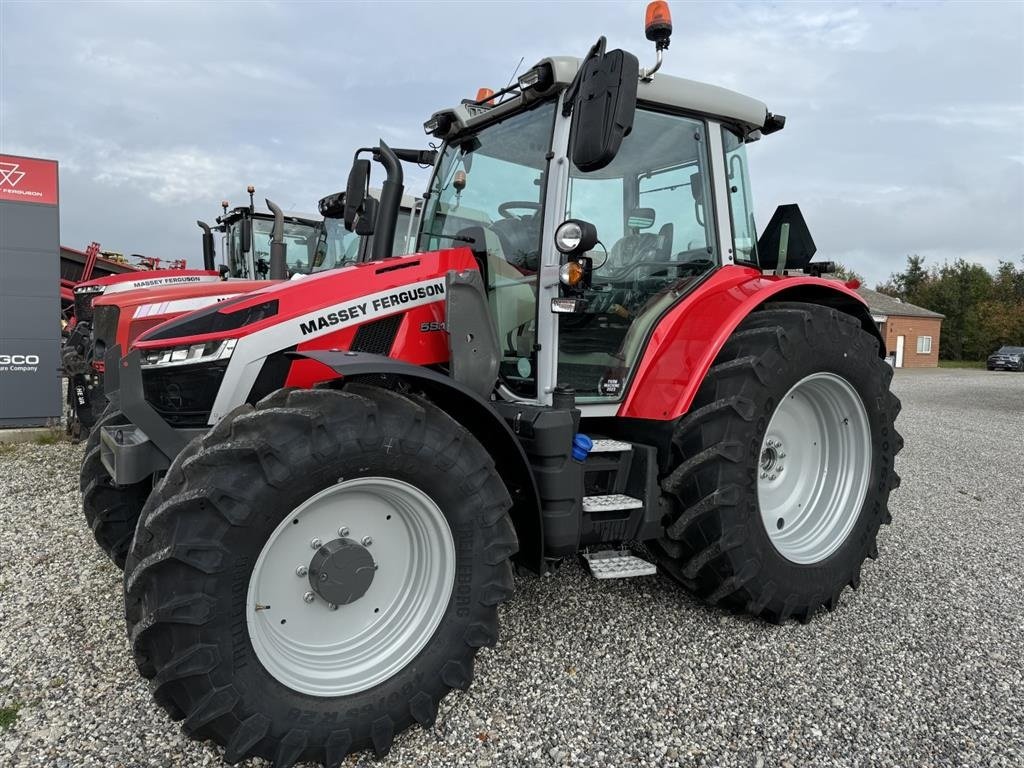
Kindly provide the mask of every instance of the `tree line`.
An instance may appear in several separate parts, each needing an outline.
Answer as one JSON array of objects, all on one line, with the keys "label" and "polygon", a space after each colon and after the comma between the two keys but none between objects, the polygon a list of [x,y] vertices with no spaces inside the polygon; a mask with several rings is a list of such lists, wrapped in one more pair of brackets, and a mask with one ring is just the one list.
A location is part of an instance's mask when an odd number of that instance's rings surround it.
[{"label": "tree line", "polygon": [[1024,256],[1019,267],[1009,261],[1001,261],[994,274],[983,267],[960,259],[937,266],[926,267],[924,256],[910,255],[905,270],[891,275],[886,282],[876,285],[875,290],[913,304],[945,315],[940,338],[939,357],[945,359],[981,360],[1002,345],[1024,346]]}]

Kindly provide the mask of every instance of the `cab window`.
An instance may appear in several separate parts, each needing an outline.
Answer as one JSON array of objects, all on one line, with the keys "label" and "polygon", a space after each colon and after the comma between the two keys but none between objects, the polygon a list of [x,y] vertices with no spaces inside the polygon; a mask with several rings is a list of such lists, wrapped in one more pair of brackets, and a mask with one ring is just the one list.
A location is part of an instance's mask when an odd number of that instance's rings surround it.
[{"label": "cab window", "polygon": [[649,330],[685,287],[718,265],[705,124],[696,119],[637,109],[631,134],[624,139],[618,154],[606,168],[587,173],[572,169],[567,202],[567,217],[587,220],[595,225],[601,242],[589,255],[593,260],[592,287],[585,292],[586,308],[581,312],[559,316],[558,382],[573,386],[581,400],[619,398]]},{"label": "cab window", "polygon": [[500,374],[502,382],[517,395],[528,397],[536,396],[536,349],[537,273],[540,265],[545,171],[554,121],[555,103],[548,102],[488,126],[469,136],[446,145],[433,180],[423,216],[419,248],[426,251],[472,244],[475,251],[487,251],[480,265],[485,280],[491,312],[502,348]]},{"label": "cab window", "polygon": [[723,127],[722,131],[726,165],[727,181],[729,188],[730,217],[732,226],[734,254],[735,261],[757,264],[756,244],[757,239],[747,161],[746,148],[741,138],[729,129]]}]

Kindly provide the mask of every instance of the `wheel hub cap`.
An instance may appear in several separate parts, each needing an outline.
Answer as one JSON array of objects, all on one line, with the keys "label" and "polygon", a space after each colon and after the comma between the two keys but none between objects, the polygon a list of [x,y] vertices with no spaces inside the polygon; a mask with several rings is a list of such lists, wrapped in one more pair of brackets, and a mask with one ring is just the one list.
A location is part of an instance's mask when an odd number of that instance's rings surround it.
[{"label": "wheel hub cap", "polygon": [[330,604],[339,605],[347,605],[362,597],[370,587],[377,567],[369,551],[363,546],[349,538],[338,538],[321,546],[312,559],[308,568],[308,577],[311,588],[318,596]]},{"label": "wheel hub cap", "polygon": [[828,557],[843,544],[853,528],[866,497],[872,462],[872,439],[867,411],[858,393],[847,380],[833,373],[822,372],[810,375],[794,385],[780,401],[771,418],[761,447],[757,490],[762,522],[773,545],[788,560],[801,564],[817,563]]},{"label": "wheel hub cap", "polygon": [[258,660],[274,679],[295,691],[322,697],[347,696],[371,688],[404,670],[432,638],[448,608],[454,586],[456,562],[454,539],[447,518],[435,501],[418,487],[390,477],[364,477],[341,481],[312,496],[289,513],[268,536],[250,574],[246,610],[249,637]]}]

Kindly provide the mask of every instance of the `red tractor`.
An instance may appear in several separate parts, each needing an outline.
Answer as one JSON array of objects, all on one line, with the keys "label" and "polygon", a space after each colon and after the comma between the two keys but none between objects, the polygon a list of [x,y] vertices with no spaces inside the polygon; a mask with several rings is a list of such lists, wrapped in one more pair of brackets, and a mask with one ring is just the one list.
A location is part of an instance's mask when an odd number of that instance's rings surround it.
[{"label": "red tractor", "polygon": [[[498,605],[513,594],[512,564],[544,574],[565,558],[583,555],[598,578],[629,577],[659,569],[708,602],[778,623],[835,608],[845,587],[857,585],[897,484],[893,458],[902,446],[882,343],[865,303],[842,284],[821,279],[812,241],[796,206],[783,206],[758,238],[753,223],[746,148],[784,125],[755,98],[641,68],[635,55],[606,48],[603,37],[584,58],[545,58],[498,94],[434,113],[424,129],[440,141],[415,255],[388,258],[401,189],[400,153],[378,147],[389,174],[378,208],[373,261],[263,290],[168,322],[143,336],[117,367],[120,422],[100,429],[100,455],[116,486],[145,500],[125,566],[126,617],[135,660],[159,704],[193,736],[223,745],[228,763],[256,754],[285,767],[304,759],[335,766],[354,749],[387,753],[395,736],[415,723],[430,726],[447,691],[471,685],[475,652],[498,639]],[[654,3],[647,30],[661,57],[672,29],[663,3]],[[346,222],[356,222],[368,165],[358,160],[350,177]]]},{"label": "red tractor", "polygon": [[[197,223],[203,231],[204,270],[186,270],[179,264],[173,268],[121,274],[83,282],[75,287],[75,320],[62,348],[63,368],[69,379],[67,420],[68,432],[76,439],[89,433],[106,406],[102,383],[104,351],[116,343],[125,349],[140,333],[172,317],[201,308],[233,296],[263,287],[276,268],[276,279],[330,269],[365,258],[368,246],[358,237],[350,236],[334,221],[311,214],[282,212],[282,237],[285,247],[283,263],[274,267],[270,262],[270,241],[275,219],[273,209],[256,207],[252,199],[255,189],[249,186],[250,204],[229,209],[227,201],[222,202],[223,212],[213,227],[201,221]],[[401,216],[409,226],[417,209],[413,201],[404,201]],[[217,269],[214,231],[221,234],[223,260]],[[396,246],[405,254],[407,239],[396,240]]]},{"label": "red tractor", "polygon": [[[128,348],[141,334],[173,318],[226,301],[267,286],[267,279],[297,278],[369,259],[372,239],[368,221],[375,210],[377,190],[370,190],[361,211],[364,224],[352,234],[338,222],[344,211],[344,192],[320,200],[321,219],[305,214],[287,214],[268,199],[266,211],[244,206],[228,211],[217,220],[226,259],[219,277],[213,270],[164,276],[152,285],[134,285],[134,290],[121,290],[119,282],[89,304],[90,319],[77,328],[71,340],[82,339],[82,345],[65,345],[65,370],[71,370],[69,361],[81,366],[69,379],[69,431],[74,436],[88,434],[80,480],[85,518],[101,548],[122,567],[139,512],[157,473],[141,486],[114,486],[100,458],[98,426],[120,424],[125,418],[103,395],[107,350]],[[408,230],[417,224],[421,201],[405,196],[401,203],[393,252],[406,253],[410,250]],[[204,260],[212,266],[214,255],[212,228],[199,221],[203,234]],[[158,396],[163,401],[181,398],[181,389],[172,386]],[[261,279],[243,279],[253,273]]]}]

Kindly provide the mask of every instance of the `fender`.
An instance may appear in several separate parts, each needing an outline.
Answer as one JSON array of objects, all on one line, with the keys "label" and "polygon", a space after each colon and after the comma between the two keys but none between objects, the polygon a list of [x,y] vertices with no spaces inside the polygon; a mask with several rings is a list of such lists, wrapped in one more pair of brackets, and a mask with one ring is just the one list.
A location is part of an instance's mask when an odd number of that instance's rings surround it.
[{"label": "fender", "polygon": [[516,562],[539,574],[544,570],[544,542],[539,494],[525,452],[509,426],[487,401],[474,392],[450,378],[429,368],[374,354],[339,351],[309,351],[290,352],[292,358],[305,358],[326,366],[342,377],[378,375],[399,377],[425,393],[430,400],[473,434],[490,454],[510,493],[513,503],[510,514],[520,545]]},{"label": "fender", "polygon": [[731,334],[747,316],[768,301],[802,301],[832,307],[857,317],[864,329],[880,341],[880,357],[885,355],[884,343],[862,298],[842,283],[808,276],[779,277],[766,275],[751,267],[725,266],[714,272],[689,295],[669,309],[655,326],[631,381],[624,400],[617,413],[621,417],[660,420],[674,420],[687,412],[709,368]]}]

